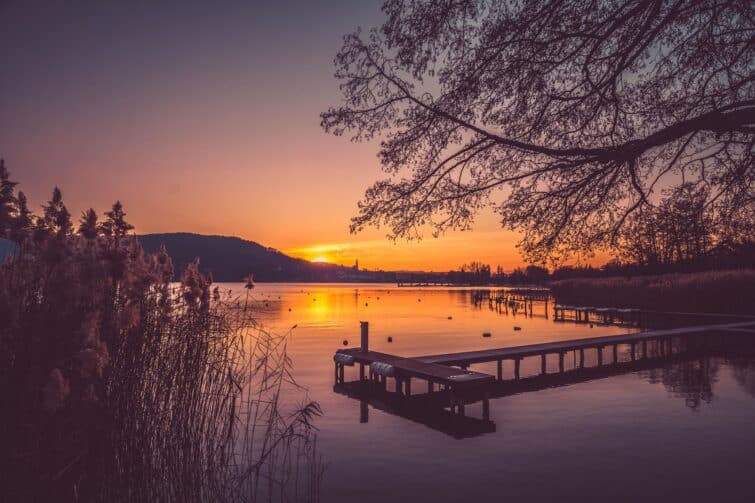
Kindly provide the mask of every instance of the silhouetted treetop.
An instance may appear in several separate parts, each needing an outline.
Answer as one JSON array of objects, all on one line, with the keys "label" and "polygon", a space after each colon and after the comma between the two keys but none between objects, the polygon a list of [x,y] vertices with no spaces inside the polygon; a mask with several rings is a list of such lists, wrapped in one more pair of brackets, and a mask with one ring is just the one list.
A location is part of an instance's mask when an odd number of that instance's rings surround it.
[{"label": "silhouetted treetop", "polygon": [[491,203],[500,213],[504,227],[523,231],[522,251],[533,261],[614,243],[630,214],[655,202],[661,187],[690,183],[705,188],[711,212],[716,204],[753,211],[755,112],[755,26],[751,1],[664,0],[648,1],[567,1],[487,2],[471,0],[413,1],[389,0],[382,6],[387,18],[381,27],[346,35],[334,62],[345,104],[322,113],[322,128],[337,135],[348,133],[357,142],[381,137],[379,157],[388,176],[368,188],[350,227],[354,233],[369,225],[388,225],[391,237],[418,237],[426,227],[438,233],[451,228],[468,229],[479,209]]}]

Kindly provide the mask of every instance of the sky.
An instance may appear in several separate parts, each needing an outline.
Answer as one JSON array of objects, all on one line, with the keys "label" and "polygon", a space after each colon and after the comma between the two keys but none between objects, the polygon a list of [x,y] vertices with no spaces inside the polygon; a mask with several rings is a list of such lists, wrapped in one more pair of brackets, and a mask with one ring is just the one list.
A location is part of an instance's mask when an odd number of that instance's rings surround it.
[{"label": "sky", "polygon": [[371,269],[451,270],[474,259],[510,270],[524,263],[515,247],[518,235],[502,230],[492,210],[481,214],[473,231],[450,233],[413,242],[386,240],[385,230],[373,229],[350,236],[348,224],[366,187],[382,176],[375,143],[353,143],[346,137],[329,136],[319,127],[319,113],[341,101],[332,61],[344,34],[383,22],[379,1],[177,2],[0,1],[0,156],[34,207],[45,203],[54,185],[60,187],[69,210],[77,216],[90,206],[102,213],[117,199],[121,200],[138,233],[178,231],[239,236],[308,260],[324,260]]}]

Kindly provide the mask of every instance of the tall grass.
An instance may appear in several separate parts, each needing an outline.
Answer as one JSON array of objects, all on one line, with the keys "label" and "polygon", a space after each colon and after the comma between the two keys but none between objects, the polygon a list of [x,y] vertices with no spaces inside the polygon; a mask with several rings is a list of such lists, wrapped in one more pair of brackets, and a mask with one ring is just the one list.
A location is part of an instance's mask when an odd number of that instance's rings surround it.
[{"label": "tall grass", "polygon": [[633,307],[651,310],[685,312],[735,314],[755,314],[755,270],[749,269],[665,274],[654,276],[587,278],[568,279],[552,282],[550,286],[557,301],[561,303],[613,307]]},{"label": "tall grass", "polygon": [[321,411],[292,378],[292,362],[287,353],[287,335],[274,335],[255,323],[251,299],[251,280],[244,292],[220,292],[199,270],[198,261],[188,267],[178,283],[172,283],[173,267],[165,250],[146,256],[135,238],[125,237],[128,227],[119,204],[102,224],[85,214],[78,233],[74,233],[63,212],[39,218],[35,226],[15,236],[21,251],[0,265],[0,404],[2,409],[3,485],[0,491],[11,501],[318,501],[321,466],[316,452],[313,420]]}]

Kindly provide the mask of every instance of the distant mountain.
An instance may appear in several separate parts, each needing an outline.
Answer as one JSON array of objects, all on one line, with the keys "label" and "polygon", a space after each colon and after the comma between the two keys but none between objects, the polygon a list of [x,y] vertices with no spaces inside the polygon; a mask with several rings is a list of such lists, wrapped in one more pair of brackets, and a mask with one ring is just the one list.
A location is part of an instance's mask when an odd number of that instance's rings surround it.
[{"label": "distant mountain", "polygon": [[211,272],[215,281],[228,282],[238,282],[252,272],[256,281],[316,281],[320,282],[341,281],[393,281],[392,278],[381,279],[380,273],[357,271],[352,268],[331,264],[313,263],[288,256],[272,248],[265,247],[255,242],[236,237],[205,235],[185,233],[142,234],[139,239],[145,251],[154,253],[164,243],[173,261],[177,278],[191,261],[200,257],[200,269],[204,272]]}]

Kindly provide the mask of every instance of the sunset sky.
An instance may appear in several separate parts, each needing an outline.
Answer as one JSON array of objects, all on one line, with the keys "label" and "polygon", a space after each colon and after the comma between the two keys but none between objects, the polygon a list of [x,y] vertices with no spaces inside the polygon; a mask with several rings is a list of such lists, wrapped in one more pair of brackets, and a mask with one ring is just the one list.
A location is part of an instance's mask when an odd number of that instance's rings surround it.
[{"label": "sunset sky", "polygon": [[352,237],[347,229],[364,189],[381,175],[375,144],[360,144],[324,133],[319,126],[319,113],[341,99],[331,63],[344,35],[358,26],[369,27],[381,22],[380,1],[309,2],[223,3],[224,7],[179,2],[153,7],[150,2],[6,1],[0,3],[0,62],[0,155],[35,207],[44,202],[55,184],[61,188],[67,205],[75,216],[90,206],[102,213],[116,198],[121,200],[139,233],[182,231],[240,236],[309,260],[319,257],[349,265],[357,258],[363,268],[447,270],[474,259],[509,269],[523,264],[514,246],[516,235],[501,230],[493,212],[481,214],[474,232],[448,234],[436,240],[429,236],[420,243],[388,242],[384,231],[372,229]]}]

